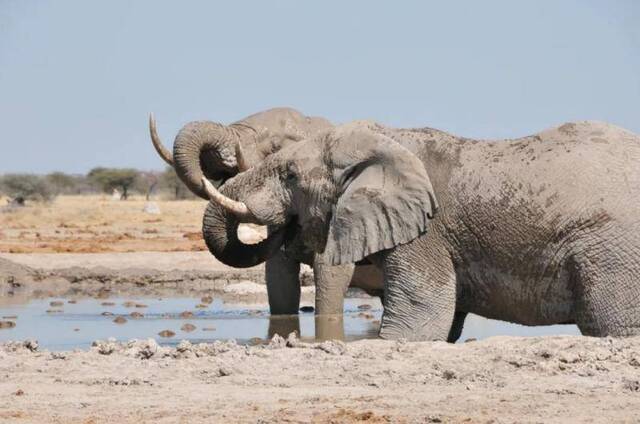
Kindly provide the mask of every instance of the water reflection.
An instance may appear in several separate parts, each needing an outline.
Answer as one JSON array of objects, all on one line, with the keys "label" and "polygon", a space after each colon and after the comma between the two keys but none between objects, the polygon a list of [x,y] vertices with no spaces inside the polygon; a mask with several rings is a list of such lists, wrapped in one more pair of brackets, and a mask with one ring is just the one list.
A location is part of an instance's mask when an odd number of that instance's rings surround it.
[{"label": "water reflection", "polygon": [[[285,337],[294,331],[304,340],[342,339],[347,341],[377,337],[382,308],[378,299],[346,298],[344,316],[334,315],[315,317],[312,311],[290,316],[269,316],[267,305],[254,305],[226,303],[217,298],[205,306],[196,298],[143,298],[76,299],[71,301],[60,299],[45,299],[31,300],[25,303],[7,304],[0,306],[0,321],[14,322],[15,326],[0,329],[0,342],[12,340],[37,339],[42,347],[52,350],[66,350],[76,348],[88,348],[93,340],[113,337],[120,340],[155,338],[162,344],[173,345],[182,340],[188,340],[194,343],[228,339],[235,339],[240,343],[252,343],[271,338],[275,333]],[[516,335],[521,336],[567,334],[580,334],[574,325],[564,325],[537,327],[526,327],[469,315],[466,321],[460,341],[472,338],[480,339],[496,335]],[[47,313],[52,309],[51,302],[63,301],[58,313]],[[124,323],[117,325],[116,320]]]},{"label": "water reflection", "polygon": [[[276,333],[285,337],[292,332],[299,334],[303,340],[315,340],[315,323],[313,311],[299,315],[270,317],[266,304],[250,305],[239,303],[226,303],[217,298],[209,305],[202,305],[199,298],[134,298],[76,299],[74,303],[63,302],[59,313],[47,313],[52,309],[51,302],[64,300],[56,298],[32,300],[26,303],[0,306],[0,316],[11,316],[16,326],[9,329],[0,329],[0,342],[11,340],[37,339],[42,347],[52,350],[66,350],[76,348],[88,348],[94,340],[113,337],[120,340],[155,338],[160,344],[171,345],[176,344],[181,340],[188,340],[194,343],[218,340],[234,339],[241,343],[251,343],[270,338]],[[339,326],[332,320],[330,329],[320,331],[327,338],[340,338],[348,340],[377,337],[377,324],[375,320],[381,313],[381,307],[371,299],[346,299],[345,304],[345,315]],[[357,308],[363,304],[371,304],[375,310],[365,318]]]}]

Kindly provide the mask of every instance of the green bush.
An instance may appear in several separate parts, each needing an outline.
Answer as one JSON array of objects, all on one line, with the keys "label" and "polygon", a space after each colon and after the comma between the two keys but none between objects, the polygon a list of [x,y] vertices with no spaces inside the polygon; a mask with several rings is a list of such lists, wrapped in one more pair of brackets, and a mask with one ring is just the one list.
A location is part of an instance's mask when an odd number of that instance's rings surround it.
[{"label": "green bush", "polygon": [[91,184],[103,191],[109,194],[115,187],[121,191],[121,199],[124,200],[128,199],[130,189],[137,181],[139,177],[139,171],[134,169],[108,168],[99,167],[93,169],[88,173],[87,177]]},{"label": "green bush", "polygon": [[83,175],[68,174],[61,172],[54,172],[45,176],[46,180],[50,184],[57,195],[64,194],[80,194],[93,191],[88,183],[87,178]]},{"label": "green bush", "polygon": [[41,201],[51,201],[56,195],[54,188],[46,178],[41,176],[30,174],[6,174],[0,178],[0,191],[9,197],[13,199],[21,197],[26,200]]}]

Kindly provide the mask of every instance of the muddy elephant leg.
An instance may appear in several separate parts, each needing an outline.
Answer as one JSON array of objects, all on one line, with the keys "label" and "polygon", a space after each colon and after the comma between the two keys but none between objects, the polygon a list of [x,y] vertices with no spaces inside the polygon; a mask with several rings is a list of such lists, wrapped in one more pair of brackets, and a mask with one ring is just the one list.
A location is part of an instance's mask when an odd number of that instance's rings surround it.
[{"label": "muddy elephant leg", "polygon": [[384,308],[379,336],[386,339],[405,339],[413,341],[432,340],[448,340],[454,316],[456,304],[456,285],[452,262],[445,250],[428,242],[428,235],[404,245],[398,246],[382,254],[382,259],[385,281]]},{"label": "muddy elephant leg", "polygon": [[638,282],[638,276],[634,264],[630,262],[628,257],[616,253],[617,246],[609,246],[605,243],[591,248],[585,253],[577,256],[572,270],[576,283],[576,323],[583,335],[600,337],[609,336],[619,337],[640,335],[640,286]]},{"label": "muddy elephant leg", "polygon": [[320,255],[315,255],[313,268],[316,291],[316,314],[315,318],[316,330],[316,338],[321,340],[336,339],[344,340],[344,297],[353,276],[355,265],[349,264],[334,266],[325,263]]},{"label": "muddy elephant leg", "polygon": [[467,312],[456,311],[454,315],[453,321],[451,326],[447,340],[450,343],[455,343],[460,337],[463,330],[464,324],[467,314]]},{"label": "muddy elephant leg", "polygon": [[273,315],[283,315],[298,314],[300,299],[300,283],[299,279],[300,263],[287,257],[283,251],[279,251],[266,261],[265,268],[266,275],[265,275],[270,313]]}]

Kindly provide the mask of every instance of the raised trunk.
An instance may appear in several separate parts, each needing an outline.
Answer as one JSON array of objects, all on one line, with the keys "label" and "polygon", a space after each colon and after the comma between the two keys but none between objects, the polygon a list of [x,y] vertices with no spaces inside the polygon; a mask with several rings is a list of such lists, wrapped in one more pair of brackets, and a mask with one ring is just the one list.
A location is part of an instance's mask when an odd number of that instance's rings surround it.
[{"label": "raised trunk", "polygon": [[203,176],[219,185],[227,179],[238,173],[238,165],[236,159],[236,147],[242,137],[245,137],[254,132],[251,128],[239,125],[225,126],[217,123],[206,121],[196,121],[185,125],[177,135],[174,143],[173,160],[176,173],[192,192],[205,199],[209,199],[203,189],[201,180]]},{"label": "raised trunk", "polygon": [[[224,264],[238,268],[245,268],[255,266],[263,262],[277,251],[284,241],[284,229],[270,233],[267,239],[255,244],[246,244],[239,240],[237,233],[238,227],[241,222],[237,217],[215,202],[210,202],[205,211],[203,221],[203,237],[208,248],[213,255]],[[232,187],[222,186],[226,196],[234,198]]]}]

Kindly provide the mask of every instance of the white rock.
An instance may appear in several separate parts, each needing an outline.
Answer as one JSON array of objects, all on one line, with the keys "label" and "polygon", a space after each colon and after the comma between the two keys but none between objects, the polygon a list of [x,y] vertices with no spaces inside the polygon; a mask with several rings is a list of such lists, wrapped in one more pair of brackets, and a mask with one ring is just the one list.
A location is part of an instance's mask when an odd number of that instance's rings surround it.
[{"label": "white rock", "polygon": [[150,214],[160,214],[161,212],[159,206],[154,202],[146,202],[143,208],[143,212]]}]

